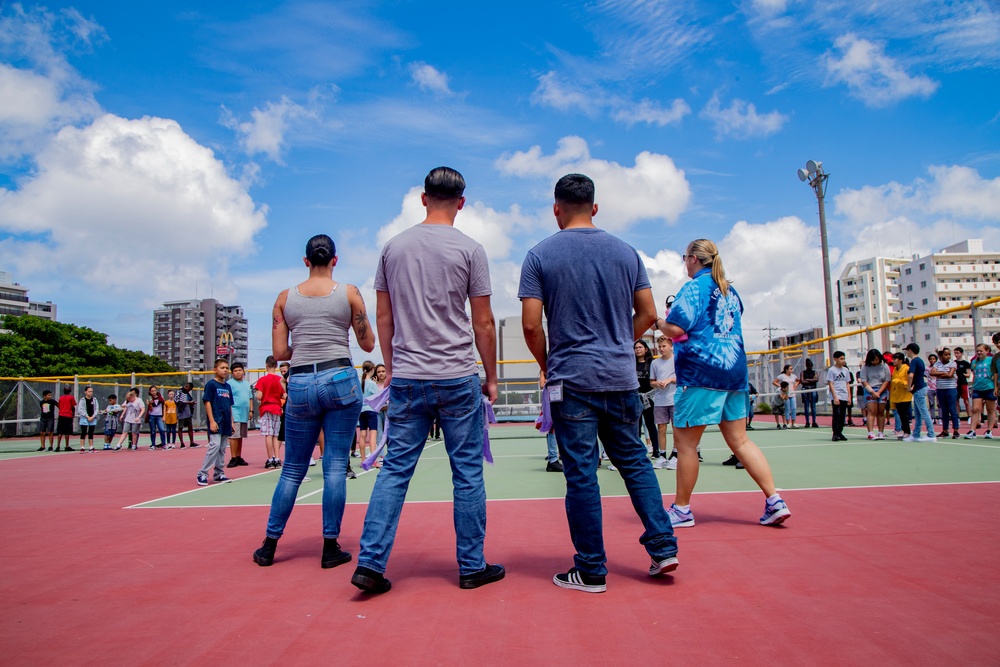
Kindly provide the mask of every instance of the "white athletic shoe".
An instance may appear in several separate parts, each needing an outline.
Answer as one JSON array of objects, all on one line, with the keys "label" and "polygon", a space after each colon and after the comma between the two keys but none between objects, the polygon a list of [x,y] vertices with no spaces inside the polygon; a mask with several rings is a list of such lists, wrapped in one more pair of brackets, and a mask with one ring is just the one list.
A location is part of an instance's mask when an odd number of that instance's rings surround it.
[{"label": "white athletic shoe", "polygon": [[977,436],[976,432],[970,430],[964,437],[964,439],[975,439]]},{"label": "white athletic shoe", "polygon": [[984,438],[989,439],[993,439],[993,435],[991,431],[989,430],[987,430],[984,434]]},{"label": "white athletic shoe", "polygon": [[316,462],[314,458],[310,457],[309,464],[309,466],[315,466],[316,464]]},{"label": "white athletic shoe", "polygon": [[663,469],[667,468],[668,464],[668,459],[665,457],[658,457],[653,464],[653,469]]},{"label": "white athletic shoe", "polygon": [[665,469],[670,470],[676,470],[677,466],[677,458],[675,457],[667,460],[666,464]]},{"label": "white athletic shoe", "polygon": [[902,439],[903,442],[917,442],[918,438],[914,437],[912,434]]}]

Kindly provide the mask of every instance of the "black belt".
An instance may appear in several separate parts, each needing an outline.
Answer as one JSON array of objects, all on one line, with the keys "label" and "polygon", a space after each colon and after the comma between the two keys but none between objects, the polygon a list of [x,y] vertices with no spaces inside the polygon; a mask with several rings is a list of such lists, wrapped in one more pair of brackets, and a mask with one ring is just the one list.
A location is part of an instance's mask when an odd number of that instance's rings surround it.
[{"label": "black belt", "polygon": [[351,358],[340,358],[314,364],[309,364],[294,366],[289,368],[289,376],[302,373],[316,373],[327,370],[340,367],[354,367]]}]

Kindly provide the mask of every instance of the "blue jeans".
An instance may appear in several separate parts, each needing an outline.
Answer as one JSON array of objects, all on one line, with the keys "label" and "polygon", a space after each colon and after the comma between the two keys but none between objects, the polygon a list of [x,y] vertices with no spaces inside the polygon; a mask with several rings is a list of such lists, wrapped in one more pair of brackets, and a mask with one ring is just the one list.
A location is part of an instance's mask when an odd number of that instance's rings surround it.
[{"label": "blue jeans", "polygon": [[796,417],[796,400],[795,396],[790,394],[788,399],[785,401],[784,414],[786,421],[793,421]]},{"label": "blue jeans", "polygon": [[482,570],[487,566],[483,553],[486,524],[486,492],[483,478],[484,428],[483,397],[478,374],[465,377],[443,380],[418,380],[392,377],[390,388],[389,409],[386,418],[390,424],[386,455],[374,486],[365,519],[360,545],[359,565],[384,574],[393,545],[405,495],[434,420],[438,420],[444,436],[444,445],[450,459],[453,487],[453,516],[457,542],[456,549],[460,575],[468,575]]},{"label": "blue jeans", "polygon": [[944,389],[938,388],[936,391],[941,417],[943,432],[947,432],[950,421],[954,432],[958,432],[960,427],[957,403],[958,392],[957,388]]},{"label": "blue jeans", "polygon": [[166,443],[165,436],[165,428],[162,416],[150,415],[149,420],[150,438],[152,447],[156,445],[156,433],[159,432],[160,436],[160,445],[164,447]]},{"label": "blue jeans", "polygon": [[643,410],[637,391],[613,392],[582,392],[564,387],[562,401],[552,403],[552,417],[563,462],[567,489],[565,505],[572,542],[577,552],[574,558],[576,568],[587,575],[603,575],[607,573],[602,524],[602,503],[597,477],[598,453],[597,442],[599,437],[612,464],[616,466],[624,481],[634,508],[645,529],[639,541],[654,560],[659,561],[677,555],[677,545],[669,518],[663,506],[662,494],[644,445],[638,437],[638,424]]},{"label": "blue jeans", "polygon": [[925,425],[927,436],[934,436],[934,428],[928,404],[928,386],[924,387],[913,392],[913,397],[912,401],[914,416],[914,427],[911,434],[915,438],[920,437],[921,424]]},{"label": "blue jeans", "polygon": [[358,417],[361,411],[363,394],[357,373],[350,367],[340,367],[319,372],[289,375],[288,381],[285,426],[285,457],[280,476],[273,495],[266,533],[268,537],[280,538],[290,515],[321,429],[324,433],[322,515],[324,538],[339,538],[346,499],[346,472]]},{"label": "blue jeans", "polygon": [[546,436],[547,442],[547,461],[550,463],[557,461],[559,458],[557,439],[554,431],[550,431]]},{"label": "blue jeans", "polygon": [[802,400],[804,412],[804,417],[807,424],[812,423],[816,423],[816,411],[818,399],[818,393],[814,391],[808,391],[802,395]]}]

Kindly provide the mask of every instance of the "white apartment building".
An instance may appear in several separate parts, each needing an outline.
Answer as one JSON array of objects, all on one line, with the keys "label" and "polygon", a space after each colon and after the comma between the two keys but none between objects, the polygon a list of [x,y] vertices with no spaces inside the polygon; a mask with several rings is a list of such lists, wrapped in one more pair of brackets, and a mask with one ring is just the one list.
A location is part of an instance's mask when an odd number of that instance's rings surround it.
[{"label": "white apartment building", "polygon": [[[895,321],[904,318],[901,296],[900,279],[900,268],[909,261],[901,258],[874,257],[849,263],[844,269],[836,283],[837,313],[834,333],[840,333],[874,325]],[[848,365],[857,367],[868,349],[875,347],[886,351],[899,344],[891,329],[882,329],[865,336],[854,336],[836,340],[835,348],[845,352]]]},{"label": "white apartment building", "polygon": [[28,314],[56,321],[57,307],[51,301],[43,302],[31,301],[27,295],[30,290],[15,282],[11,273],[4,271],[0,271],[0,314],[21,315]]},{"label": "white apartment building", "polygon": [[230,362],[248,363],[248,324],[241,306],[226,306],[212,299],[165,302],[162,309],[155,310],[153,314],[153,353],[179,370],[209,370],[213,367],[221,334],[225,333],[232,334],[233,353],[229,356]]},{"label": "white apartment building", "polygon": [[[905,316],[966,305],[1000,295],[1000,253],[984,251],[982,239],[970,239],[947,247],[938,252],[925,257],[915,258],[902,266],[899,279]],[[917,343],[925,350],[962,346],[970,358],[975,344],[989,342],[992,334],[1000,330],[1000,303],[977,310],[975,326],[968,311],[916,322],[907,333],[907,340],[915,337]]]}]

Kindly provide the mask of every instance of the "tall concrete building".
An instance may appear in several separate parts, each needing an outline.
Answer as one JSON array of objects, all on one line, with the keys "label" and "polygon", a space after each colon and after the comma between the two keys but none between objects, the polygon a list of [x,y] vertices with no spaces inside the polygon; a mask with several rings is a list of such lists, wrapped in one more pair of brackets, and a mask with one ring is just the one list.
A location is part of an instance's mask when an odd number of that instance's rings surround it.
[{"label": "tall concrete building", "polygon": [[[952,245],[928,256],[914,258],[901,267],[900,284],[905,317],[922,313],[967,305],[1000,295],[1000,252],[985,252],[982,239],[970,239]],[[906,333],[907,340],[915,339],[926,350],[962,346],[970,358],[975,344],[989,342],[992,334],[1000,330],[1000,303],[977,309],[975,322],[968,311],[916,322]]]},{"label": "tall concrete building", "polygon": [[[901,258],[874,257],[850,263],[845,267],[836,283],[837,303],[836,334],[869,326],[892,322],[905,317],[901,300],[900,269],[908,260]],[[882,329],[865,336],[841,338],[836,341],[835,348],[845,352],[848,365],[857,366],[869,348],[888,350],[898,343],[892,329]]]},{"label": "tall concrete building", "polygon": [[[212,299],[165,302],[163,308],[153,311],[153,353],[179,370],[208,370],[213,367],[221,335],[226,334],[227,344],[234,349],[229,358],[231,363],[238,361],[248,364],[248,324],[241,306],[226,306]],[[228,334],[232,334],[232,343],[228,342]]]},{"label": "tall concrete building", "polygon": [[33,301],[27,296],[29,289],[14,281],[12,274],[5,271],[0,271],[0,314],[20,315],[29,314],[55,321],[57,317],[57,306],[50,301],[42,302]]}]

